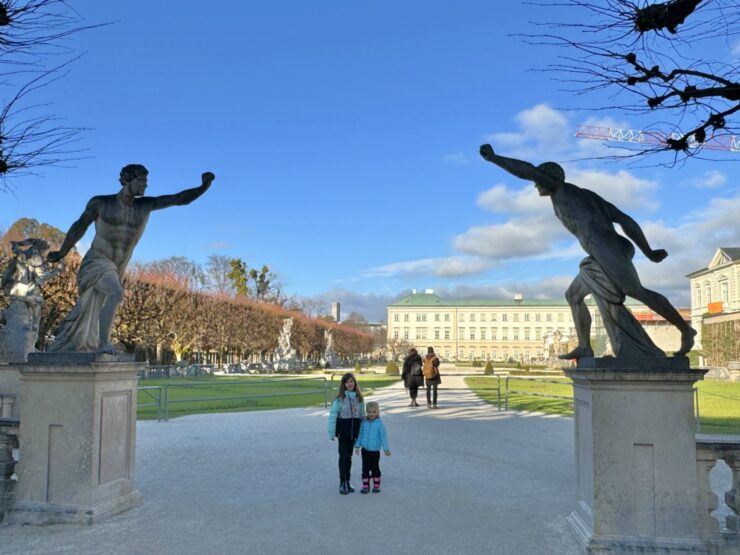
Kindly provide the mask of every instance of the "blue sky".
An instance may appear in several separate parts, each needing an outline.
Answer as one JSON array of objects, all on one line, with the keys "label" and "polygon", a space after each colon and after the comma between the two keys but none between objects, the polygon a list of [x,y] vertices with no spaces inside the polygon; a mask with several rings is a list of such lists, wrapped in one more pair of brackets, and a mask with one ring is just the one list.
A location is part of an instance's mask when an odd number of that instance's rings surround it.
[{"label": "blue sky", "polygon": [[[213,253],[242,258],[251,266],[269,265],[292,295],[342,301],[344,314],[355,309],[373,320],[384,317],[384,306],[411,288],[432,287],[450,297],[562,296],[583,254],[557,221],[547,200],[537,197],[531,184],[517,180],[477,156],[479,144],[490,141],[497,152],[539,163],[550,159],[564,164],[569,182],[594,189],[641,222],[654,248],[667,248],[670,258],[658,265],[637,259],[646,286],[665,292],[676,304],[688,305],[687,273],[706,265],[717,246],[740,246],[737,154],[719,154],[715,162],[696,160],[670,168],[644,163],[567,162],[604,150],[598,142],[574,139],[576,124],[592,121],[639,128],[644,122],[608,111],[581,113],[563,110],[585,102],[559,90],[546,74],[530,70],[554,59],[553,49],[526,46],[513,34],[532,30],[533,6],[480,0],[377,2],[334,0],[267,2],[160,2],[133,0],[115,3],[88,0],[71,2],[87,23],[114,22],[109,26],[76,35],[68,46],[85,53],[65,78],[42,90],[36,101],[53,103],[52,110],[69,124],[92,128],[81,139],[89,157],[36,176],[15,179],[15,193],[0,195],[0,226],[7,227],[20,216],[31,217],[67,230],[92,195],[117,192],[119,168],[128,163],[143,163],[150,169],[148,195],[164,194],[197,185],[204,170],[217,174],[213,188],[194,204],[153,214],[133,257],[144,262],[179,254],[203,263]],[[737,64],[729,45],[726,51],[711,54]]]}]

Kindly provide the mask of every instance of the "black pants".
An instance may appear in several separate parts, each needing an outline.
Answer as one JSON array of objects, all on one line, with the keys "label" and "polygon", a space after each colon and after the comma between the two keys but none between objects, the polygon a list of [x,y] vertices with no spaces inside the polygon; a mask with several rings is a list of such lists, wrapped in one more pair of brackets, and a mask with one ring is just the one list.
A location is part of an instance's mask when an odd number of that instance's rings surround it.
[{"label": "black pants", "polygon": [[369,451],[363,448],[361,449],[362,464],[362,479],[368,479],[371,475],[376,478],[380,478],[381,472],[379,467],[380,451]]},{"label": "black pants", "polygon": [[409,385],[408,390],[409,390],[409,394],[412,401],[415,401],[418,395],[418,391],[419,387],[418,384],[414,384],[416,385]]},{"label": "black pants", "polygon": [[432,404],[436,405],[438,396],[438,383],[429,383],[427,382],[426,386],[426,390],[427,404]]},{"label": "black pants", "polygon": [[338,446],[339,462],[338,460],[340,482],[348,482],[350,478],[352,459],[352,454],[354,446],[354,440],[350,439],[338,438]]}]

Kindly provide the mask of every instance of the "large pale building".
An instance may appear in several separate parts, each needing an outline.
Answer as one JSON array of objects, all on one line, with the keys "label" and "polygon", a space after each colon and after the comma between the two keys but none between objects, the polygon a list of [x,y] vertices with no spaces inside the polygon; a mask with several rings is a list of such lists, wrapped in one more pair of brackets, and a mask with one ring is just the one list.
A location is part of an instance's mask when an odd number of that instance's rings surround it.
[{"label": "large pale building", "polygon": [[389,340],[404,340],[421,350],[433,345],[437,354],[445,359],[467,360],[480,359],[491,359],[540,360],[547,357],[545,340],[558,334],[565,339],[575,334],[570,310],[565,300],[537,299],[525,299],[518,295],[514,299],[494,300],[489,299],[469,300],[444,299],[428,289],[422,293],[414,292],[387,307]]},{"label": "large pale building", "polygon": [[[570,309],[565,299],[525,299],[520,294],[511,299],[479,299],[469,300],[445,299],[428,289],[421,293],[414,292],[387,307],[388,337],[389,345],[394,341],[405,341],[421,351],[431,345],[444,360],[500,360],[513,359],[517,361],[545,360],[552,354],[551,346],[555,345],[555,352],[564,352],[568,345],[575,346],[575,331]],[[626,303],[657,345],[666,351],[678,349],[680,342],[679,332],[670,326],[644,306],[628,298]],[[598,356],[603,354],[608,345],[597,308],[588,302],[592,317],[592,344]]]},{"label": "large pale building", "polygon": [[712,318],[716,315],[727,315],[740,312],[740,247],[720,247],[716,251],[708,266],[687,275],[690,280],[691,296],[691,324],[698,333],[695,348],[701,348],[701,327],[707,317]]}]

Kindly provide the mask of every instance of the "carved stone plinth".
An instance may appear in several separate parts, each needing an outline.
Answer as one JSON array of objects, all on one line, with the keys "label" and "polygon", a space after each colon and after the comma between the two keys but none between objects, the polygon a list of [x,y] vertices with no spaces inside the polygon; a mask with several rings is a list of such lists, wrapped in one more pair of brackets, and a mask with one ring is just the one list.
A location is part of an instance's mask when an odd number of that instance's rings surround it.
[{"label": "carved stone plinth", "polygon": [[587,553],[629,555],[706,553],[698,532],[695,427],[693,407],[693,386],[707,371],[690,369],[684,357],[677,359],[649,359],[649,368],[635,359],[628,361],[620,368],[619,359],[591,359],[582,361],[583,365],[565,372],[574,382],[576,462],[578,506],[569,519]]},{"label": "carved stone plinth", "polygon": [[17,366],[22,374],[20,432],[20,461],[17,466],[18,482],[15,505],[9,515],[10,522],[20,524],[92,523],[135,506],[139,500],[134,473],[135,445],[137,365],[129,360],[102,357],[92,354],[66,355],[38,353],[29,356],[29,362]]}]

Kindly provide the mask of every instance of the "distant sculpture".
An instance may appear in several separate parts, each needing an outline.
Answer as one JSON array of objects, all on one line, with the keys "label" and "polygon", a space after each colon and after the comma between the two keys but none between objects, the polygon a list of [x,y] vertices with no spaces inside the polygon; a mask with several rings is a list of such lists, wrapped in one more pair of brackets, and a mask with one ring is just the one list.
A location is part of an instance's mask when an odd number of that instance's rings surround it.
[{"label": "distant sculpture", "polygon": [[291,317],[283,320],[283,327],[278,338],[278,345],[274,354],[275,364],[275,369],[280,370],[292,370],[296,365],[296,351],[291,346],[291,338],[293,322],[293,318]]},{"label": "distant sculpture", "polygon": [[0,278],[0,286],[10,298],[10,303],[3,316],[5,323],[2,338],[4,357],[10,362],[25,361],[28,353],[35,351],[35,346],[38,336],[43,300],[41,287],[65,268],[62,264],[52,270],[44,258],[49,247],[47,242],[41,239],[29,238],[21,241],[12,241],[11,246],[14,256]]},{"label": "distant sculpture", "polygon": [[642,286],[632,260],[635,253],[634,245],[615,231],[614,224],[619,224],[624,232],[650,260],[657,263],[665,259],[668,253],[664,249],[652,250],[639,225],[630,217],[592,191],[567,183],[562,167],[551,161],[536,167],[530,163],[497,155],[490,145],[482,145],[479,150],[482,157],[519,178],[533,181],[540,195],[550,197],[556,217],[579,241],[588,256],[581,261],[579,273],[565,293],[571,308],[579,346],[570,352],[559,356],[563,359],[594,357],[590,344],[591,317],[584,300],[588,293],[592,295],[599,309],[616,357],[660,357],[665,355],[650,339],[644,330],[624,304],[626,295],[643,303],[679,329],[681,333],[681,345],[675,356],[683,356],[691,350],[696,333],[664,296]]},{"label": "distant sculpture", "polygon": [[77,277],[77,282],[80,295],[78,302],[57,331],[55,340],[48,351],[73,352],[94,352],[115,354],[116,350],[110,342],[110,334],[115,314],[124,294],[121,279],[135,247],[142,235],[151,212],[173,206],[187,205],[202,195],[210,186],[215,177],[211,172],[202,173],[202,185],[175,194],[152,197],[143,196],[146,189],[148,172],[144,166],[137,164],[129,164],[120,171],[121,190],[118,194],[95,196],[88,203],[80,218],[71,226],[59,251],[49,253],[47,259],[52,262],[61,260],[82,237],[90,225],[94,222],[96,231],[91,247],[83,258]]},{"label": "distant sculpture", "polygon": [[332,367],[336,365],[336,356],[334,352],[333,345],[333,335],[331,329],[325,329],[324,334],[324,338],[325,346],[323,355],[320,361],[321,365],[325,367]]}]

